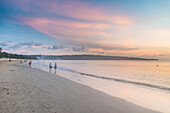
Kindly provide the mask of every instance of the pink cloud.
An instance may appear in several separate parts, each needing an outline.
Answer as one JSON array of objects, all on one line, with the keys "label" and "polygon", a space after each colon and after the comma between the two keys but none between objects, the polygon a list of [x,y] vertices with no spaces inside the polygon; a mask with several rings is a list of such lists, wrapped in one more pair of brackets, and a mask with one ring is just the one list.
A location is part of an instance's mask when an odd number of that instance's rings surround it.
[{"label": "pink cloud", "polygon": [[79,19],[87,20],[100,21],[112,23],[122,25],[126,25],[134,23],[134,19],[131,17],[125,14],[121,14],[120,12],[112,13],[106,13],[108,12],[104,7],[100,6],[96,6],[89,4],[88,3],[79,1],[71,0],[62,1],[58,0],[41,0],[43,1],[35,0],[14,0],[19,6],[22,10],[35,12],[41,14],[45,14],[62,15],[68,17]]},{"label": "pink cloud", "polygon": [[[103,23],[87,22],[80,22],[67,20],[55,19],[36,18],[28,18],[22,17],[21,19],[24,24],[28,25],[41,32],[45,34],[49,35],[58,39],[61,41],[73,42],[74,43],[93,46],[94,47],[102,48],[115,49],[121,49],[125,51],[131,50],[134,48],[130,49],[129,47],[131,46],[124,46],[119,43],[111,42],[108,44],[108,39],[109,41],[112,36],[112,34],[106,32],[106,31],[109,27],[110,30],[110,24]],[[107,42],[106,40],[107,38]]]},{"label": "pink cloud", "polygon": [[[105,38],[109,37],[109,34],[106,33],[102,31],[104,29],[108,27],[108,25],[107,24],[89,23],[84,23],[76,22],[65,20],[57,20],[59,19],[54,20],[50,19],[32,18],[22,18],[23,23],[28,25],[34,28],[43,33],[47,34],[51,36],[59,39],[74,40],[82,40],[83,36],[84,38],[87,37],[83,40],[87,40],[88,37],[100,37]],[[94,40],[91,38],[90,38],[90,40]],[[60,34],[60,36],[57,35]],[[63,35],[65,36],[62,36]]]}]

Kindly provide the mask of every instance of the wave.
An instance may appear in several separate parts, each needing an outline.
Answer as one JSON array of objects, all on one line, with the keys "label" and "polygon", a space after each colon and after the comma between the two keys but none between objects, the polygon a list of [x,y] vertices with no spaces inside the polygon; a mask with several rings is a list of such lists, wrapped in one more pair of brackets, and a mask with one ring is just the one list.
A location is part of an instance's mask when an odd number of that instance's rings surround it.
[{"label": "wave", "polygon": [[[139,82],[127,80],[115,78],[109,77],[100,76],[92,74],[85,73],[76,71],[77,70],[73,70],[68,68],[61,67],[56,68],[59,70],[75,73],[78,74],[85,76],[87,76],[101,79],[108,80],[112,80],[118,82],[127,83],[136,85],[140,86],[144,86],[150,88],[154,88],[162,90],[169,91],[170,93],[170,88],[168,87],[161,86],[152,84]],[[40,64],[42,66],[48,67],[48,65]]]}]

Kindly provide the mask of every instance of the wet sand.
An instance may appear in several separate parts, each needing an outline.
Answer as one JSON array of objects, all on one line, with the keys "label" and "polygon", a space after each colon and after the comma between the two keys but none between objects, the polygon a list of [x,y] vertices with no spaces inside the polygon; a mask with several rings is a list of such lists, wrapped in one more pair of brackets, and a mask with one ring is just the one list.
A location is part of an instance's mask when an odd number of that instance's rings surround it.
[{"label": "wet sand", "polygon": [[0,113],[57,113],[158,113],[158,112],[145,108],[136,105],[128,102],[122,99],[110,96],[104,93],[91,88],[71,81],[51,73],[46,72],[38,69],[30,68],[22,64],[15,62],[0,62]]}]

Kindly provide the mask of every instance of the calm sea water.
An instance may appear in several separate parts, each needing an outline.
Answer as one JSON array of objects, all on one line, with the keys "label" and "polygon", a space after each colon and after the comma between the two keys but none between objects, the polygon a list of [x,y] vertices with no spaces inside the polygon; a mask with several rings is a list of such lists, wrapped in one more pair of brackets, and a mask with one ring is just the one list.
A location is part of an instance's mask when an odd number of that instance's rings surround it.
[{"label": "calm sea water", "polygon": [[54,63],[57,63],[58,67],[56,71],[52,68],[51,73],[55,73],[55,74],[66,78],[79,83],[82,84],[87,85],[95,89],[99,90],[112,96],[114,96],[122,98],[128,101],[144,107],[145,107],[162,112],[166,113],[170,113],[170,107],[169,109],[170,103],[170,62],[162,61],[112,61],[98,60],[94,61],[90,60],[40,60],[36,61],[33,61],[33,67],[39,68],[46,71],[49,71],[48,66],[50,62],[54,65]]}]

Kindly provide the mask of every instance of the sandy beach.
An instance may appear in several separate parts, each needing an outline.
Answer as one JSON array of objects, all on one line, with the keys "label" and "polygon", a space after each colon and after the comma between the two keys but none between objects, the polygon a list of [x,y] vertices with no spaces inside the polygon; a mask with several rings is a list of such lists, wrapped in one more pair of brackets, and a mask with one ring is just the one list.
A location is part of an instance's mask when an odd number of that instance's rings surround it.
[{"label": "sandy beach", "polygon": [[82,85],[61,77],[54,74],[43,71],[38,69],[30,68],[24,65],[17,62],[1,62],[0,65],[0,113],[57,113],[158,113],[158,112],[138,106],[122,99],[110,96],[102,92],[93,89],[87,86]]}]

